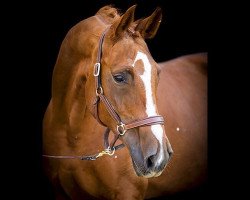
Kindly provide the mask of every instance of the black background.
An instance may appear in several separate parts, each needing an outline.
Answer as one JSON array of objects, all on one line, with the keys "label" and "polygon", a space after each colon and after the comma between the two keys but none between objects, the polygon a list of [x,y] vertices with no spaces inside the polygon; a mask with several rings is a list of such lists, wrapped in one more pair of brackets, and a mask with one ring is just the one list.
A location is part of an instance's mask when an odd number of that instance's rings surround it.
[{"label": "black background", "polygon": [[[9,105],[2,108],[4,119],[3,124],[6,131],[2,132],[3,138],[2,151],[4,155],[3,164],[6,169],[7,178],[4,183],[8,197],[8,199],[24,197],[26,199],[51,199],[51,192],[47,183],[43,176],[41,164],[42,144],[42,118],[50,98],[51,82],[52,72],[61,43],[67,32],[71,27],[80,21],[95,14],[101,6],[111,4],[125,12],[131,5],[138,4],[135,17],[138,18],[149,16],[158,5],[163,9],[163,19],[159,30],[155,38],[147,41],[150,51],[157,62],[165,61],[183,55],[200,52],[208,52],[208,35],[208,18],[209,10],[207,1],[152,0],[122,1],[109,1],[105,0],[101,1],[94,0],[86,1],[71,1],[48,3],[43,1],[39,2],[14,2],[1,7],[6,13],[1,15],[2,23],[2,43],[1,48],[6,52],[2,54],[5,64],[1,66],[2,74],[4,79],[3,86],[1,93],[4,98],[0,99]],[[206,187],[181,197],[181,199],[185,199],[208,194]]]}]

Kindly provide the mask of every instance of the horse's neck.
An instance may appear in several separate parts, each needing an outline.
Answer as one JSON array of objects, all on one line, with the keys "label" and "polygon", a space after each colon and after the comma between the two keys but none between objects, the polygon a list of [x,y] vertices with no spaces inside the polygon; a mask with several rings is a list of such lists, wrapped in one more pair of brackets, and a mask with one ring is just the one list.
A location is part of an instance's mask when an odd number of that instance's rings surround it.
[{"label": "horse's neck", "polygon": [[55,95],[52,96],[53,111],[54,111],[55,116],[60,117],[64,122],[66,121],[70,122],[72,117],[74,120],[77,116],[75,115],[83,116],[85,112],[86,108],[85,91],[85,82],[84,77],[74,77],[73,79],[73,76],[69,78],[67,77],[64,84],[64,82],[61,84],[65,86],[57,90],[61,90],[61,92],[59,92]]},{"label": "horse's neck", "polygon": [[[74,144],[73,149],[77,149],[84,152],[89,152],[87,151],[92,145],[90,144],[97,143],[96,138],[96,133],[102,132],[103,131],[98,131],[100,127],[98,126],[97,122],[92,115],[88,109],[84,108],[80,105],[80,102],[75,102],[75,103],[72,107],[72,109],[69,118],[69,123],[68,125],[69,129],[67,132],[67,139],[69,143]],[[102,144],[101,140],[99,145],[101,145]]]},{"label": "horse's neck", "polygon": [[[96,56],[97,54],[99,38],[97,36],[106,26],[95,16],[81,22],[70,30],[66,36],[61,46],[57,60],[54,68],[52,82],[52,90],[51,111],[52,121],[56,123],[60,127],[68,127],[63,129],[67,131],[66,135],[73,135],[82,132],[86,132],[85,128],[92,128],[98,126],[96,121],[86,106],[85,89],[87,87],[87,92],[91,91],[95,94],[94,82],[89,79],[91,79],[90,74],[92,75]],[[91,106],[94,100],[90,98],[87,98],[87,104]],[[87,81],[90,85],[86,86]],[[96,27],[92,25],[96,23]]]},{"label": "horse's neck", "polygon": [[[53,105],[54,109],[57,113],[57,116],[69,115],[70,117],[72,114],[72,110],[76,110],[76,107],[82,111],[86,109],[85,94],[85,83],[87,78],[90,71],[92,72],[90,68],[94,65],[95,60],[93,60],[97,53],[99,38],[92,32],[97,33],[101,31],[98,29],[103,29],[104,25],[99,21],[97,17],[92,17],[87,20],[84,20],[70,30],[62,43],[56,63],[54,68],[52,82],[52,93]],[[93,26],[94,23],[97,26]],[[91,31],[90,29],[95,29]]]}]

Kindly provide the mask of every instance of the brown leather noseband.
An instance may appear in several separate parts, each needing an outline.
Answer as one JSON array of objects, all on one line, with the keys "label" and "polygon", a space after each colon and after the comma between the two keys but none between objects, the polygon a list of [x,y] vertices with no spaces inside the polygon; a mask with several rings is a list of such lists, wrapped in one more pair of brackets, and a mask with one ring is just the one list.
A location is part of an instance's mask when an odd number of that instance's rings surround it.
[{"label": "brown leather noseband", "polygon": [[[68,156],[62,155],[64,156],[54,155],[43,155],[43,157],[62,159],[70,159],[91,160],[95,160],[100,157],[104,155],[113,155],[115,151],[125,146],[124,144],[119,144],[121,145],[114,146],[119,137],[124,135],[127,130],[139,127],[145,126],[149,126],[157,124],[164,124],[164,118],[158,115],[156,116],[152,116],[148,117],[125,124],[110,102],[104,94],[104,91],[101,84],[101,67],[102,49],[104,38],[108,28],[102,33],[99,42],[97,56],[97,61],[94,66],[94,73],[96,89],[96,101],[94,102],[95,110],[95,117],[100,124],[107,127],[104,133],[104,150],[101,152],[93,155],[87,156]],[[114,140],[109,144],[109,137],[110,129],[100,120],[99,115],[98,106],[100,101],[104,104],[110,116],[115,120],[117,125]]]}]

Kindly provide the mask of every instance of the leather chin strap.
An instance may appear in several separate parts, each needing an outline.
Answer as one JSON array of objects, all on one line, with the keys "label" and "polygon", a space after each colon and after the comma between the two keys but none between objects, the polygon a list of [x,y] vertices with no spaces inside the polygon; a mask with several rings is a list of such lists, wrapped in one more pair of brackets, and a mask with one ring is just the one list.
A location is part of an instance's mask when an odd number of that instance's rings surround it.
[{"label": "leather chin strap", "polygon": [[[102,47],[106,32],[107,32],[109,28],[107,28],[102,34],[99,41],[97,56],[97,61],[94,66],[94,73],[96,89],[96,100],[94,104],[95,108],[95,117],[100,124],[107,127],[101,120],[99,117],[98,105],[100,101],[104,104],[106,109],[111,117],[112,117],[114,121],[116,121],[117,126],[116,130],[115,137],[111,143],[109,144],[108,138],[110,130],[111,129],[107,128],[104,134],[104,143],[105,149],[109,149],[114,150],[118,148],[122,148],[119,145],[115,147],[114,146],[119,137],[119,136],[123,136],[126,132],[127,130],[143,126],[149,126],[157,124],[164,124],[164,119],[163,117],[158,115],[156,116],[152,116],[139,120],[137,120],[127,124],[124,124],[119,115],[114,108],[110,102],[104,94],[104,91],[102,87],[101,80],[101,65],[102,51]],[[124,147],[123,143],[122,147]]]}]

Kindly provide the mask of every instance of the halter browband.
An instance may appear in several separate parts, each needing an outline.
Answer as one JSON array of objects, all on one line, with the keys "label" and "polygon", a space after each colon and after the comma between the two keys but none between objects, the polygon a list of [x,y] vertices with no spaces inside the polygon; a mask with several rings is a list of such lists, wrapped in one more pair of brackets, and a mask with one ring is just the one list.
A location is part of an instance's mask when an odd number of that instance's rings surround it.
[{"label": "halter browband", "polygon": [[[95,160],[99,157],[106,155],[113,155],[115,151],[125,146],[124,144],[120,144],[116,146],[114,146],[119,137],[124,135],[127,130],[139,127],[145,126],[149,126],[157,124],[164,124],[164,118],[160,115],[147,117],[143,119],[137,120],[127,124],[123,123],[119,115],[115,110],[110,102],[104,94],[104,91],[101,84],[101,65],[102,51],[102,47],[106,32],[107,32],[109,28],[108,26],[102,34],[100,38],[98,47],[97,56],[97,61],[94,66],[94,73],[96,89],[96,99],[94,103],[95,109],[95,117],[98,122],[103,126],[107,127],[104,133],[104,147],[105,149],[101,152],[93,155],[87,156],[61,156],[43,155],[44,157],[64,159],[70,159],[91,160]],[[109,144],[109,137],[110,129],[100,120],[98,107],[100,100],[105,106],[109,114],[116,122],[117,126],[115,136],[112,142]]]}]

